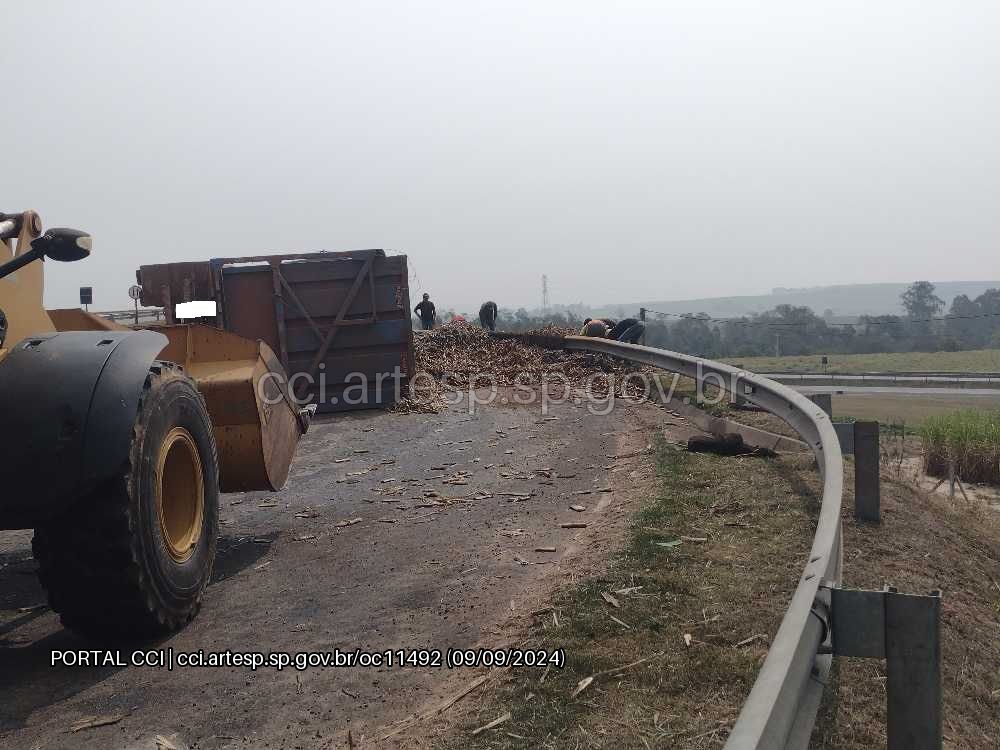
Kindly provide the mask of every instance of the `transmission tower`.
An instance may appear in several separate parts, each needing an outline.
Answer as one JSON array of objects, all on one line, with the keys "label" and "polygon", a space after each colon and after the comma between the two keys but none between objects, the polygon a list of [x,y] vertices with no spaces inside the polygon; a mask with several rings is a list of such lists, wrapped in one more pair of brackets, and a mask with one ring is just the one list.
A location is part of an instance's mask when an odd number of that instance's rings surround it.
[{"label": "transmission tower", "polygon": [[549,294],[547,280],[547,275],[542,274],[542,308],[543,312],[547,313],[549,309]]}]

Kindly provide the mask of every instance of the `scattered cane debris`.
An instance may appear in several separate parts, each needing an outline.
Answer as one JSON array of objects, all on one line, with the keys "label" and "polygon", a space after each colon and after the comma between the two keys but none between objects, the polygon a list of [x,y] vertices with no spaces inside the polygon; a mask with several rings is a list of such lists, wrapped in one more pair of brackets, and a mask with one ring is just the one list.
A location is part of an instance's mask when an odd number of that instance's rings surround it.
[{"label": "scattered cane debris", "polygon": [[631,625],[618,618],[613,615],[609,615],[610,619],[627,629],[631,629]]},{"label": "scattered cane debris", "polygon": [[119,713],[115,714],[84,717],[72,723],[69,728],[69,733],[75,733],[83,730],[116,724],[126,717],[126,713]]},{"label": "scattered cane debris", "polygon": [[157,750],[182,750],[179,746],[175,744],[169,739],[161,734],[156,734],[153,739]]},{"label": "scattered cane debris", "polygon": [[598,678],[603,676],[620,674],[648,662],[661,657],[664,652],[658,652],[650,656],[630,663],[620,667],[616,667],[598,672],[580,680],[570,696],[571,699],[578,696]]},{"label": "scattered cane debris", "polygon": [[472,736],[475,736],[483,732],[496,727],[504,723],[512,718],[512,713],[508,711],[504,714],[485,725],[472,731]]},{"label": "scattered cane debris", "polygon": [[734,647],[739,648],[747,645],[755,641],[760,640],[768,640],[768,634],[755,634],[735,644]]},{"label": "scattered cane debris", "polygon": [[[514,339],[493,337],[475,325],[455,324],[420,333],[414,338],[416,370],[432,376],[418,378],[416,386],[393,407],[394,411],[408,413],[438,413],[444,406],[444,391],[476,388],[498,388],[540,384],[544,380],[555,390],[569,389],[573,394],[606,399],[611,384],[617,397],[644,398],[645,394],[637,379],[626,380],[626,376],[643,368],[602,354],[550,350],[526,344]],[[575,330],[550,327],[526,333],[553,338],[577,334]],[[539,424],[557,421],[557,417],[545,417],[535,422]],[[505,437],[504,430],[496,429],[499,437]]]}]

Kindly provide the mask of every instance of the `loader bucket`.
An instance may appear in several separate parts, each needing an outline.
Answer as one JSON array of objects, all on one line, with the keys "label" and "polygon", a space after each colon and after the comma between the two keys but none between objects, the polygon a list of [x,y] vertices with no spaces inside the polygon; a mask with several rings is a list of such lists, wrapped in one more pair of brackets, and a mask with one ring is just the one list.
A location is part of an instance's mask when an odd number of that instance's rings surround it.
[{"label": "loader bucket", "polygon": [[215,328],[199,325],[167,325],[152,328],[168,337],[169,343],[158,358],[181,364],[196,382],[212,420],[219,458],[220,488],[223,492],[259,490],[279,490],[284,484],[300,437],[308,428],[310,413],[297,405],[290,394],[285,373],[273,352],[266,344]]},{"label": "loader bucket", "polygon": [[68,309],[48,309],[47,313],[57,331],[70,331],[129,330],[128,328],[111,320],[78,308],[70,308]]}]

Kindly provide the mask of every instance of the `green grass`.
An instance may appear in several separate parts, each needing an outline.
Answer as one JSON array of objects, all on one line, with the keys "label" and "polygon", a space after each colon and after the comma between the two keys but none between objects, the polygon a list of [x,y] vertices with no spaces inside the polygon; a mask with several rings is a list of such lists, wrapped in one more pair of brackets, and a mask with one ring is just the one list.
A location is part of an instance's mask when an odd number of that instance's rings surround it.
[{"label": "green grass", "polygon": [[[1000,372],[1000,349],[946,352],[881,353],[842,355],[828,355],[827,371],[845,373],[888,372]],[[809,372],[822,373],[821,355],[806,356],[729,358],[723,361],[733,364],[739,364],[754,372]]]},{"label": "green grass", "polygon": [[950,463],[954,462],[956,474],[965,481],[1000,484],[1000,411],[984,411],[971,409],[925,419],[920,432],[923,444],[927,473],[936,476],[948,476]]},{"label": "green grass", "polygon": [[[567,666],[544,675],[537,669],[514,669],[502,680],[496,692],[466,716],[446,747],[524,748],[661,747],[720,748],[752,684],[805,561],[812,535],[815,499],[801,478],[812,473],[810,461],[793,459],[726,458],[688,453],[659,439],[656,450],[660,486],[655,495],[638,515],[623,548],[612,558],[606,572],[566,588],[552,600],[552,610],[538,613],[527,646],[566,649]],[[512,719],[474,737],[470,733],[509,711]],[[572,693],[582,679],[597,677],[575,698]],[[610,594],[620,606],[609,604],[602,594]]]}]

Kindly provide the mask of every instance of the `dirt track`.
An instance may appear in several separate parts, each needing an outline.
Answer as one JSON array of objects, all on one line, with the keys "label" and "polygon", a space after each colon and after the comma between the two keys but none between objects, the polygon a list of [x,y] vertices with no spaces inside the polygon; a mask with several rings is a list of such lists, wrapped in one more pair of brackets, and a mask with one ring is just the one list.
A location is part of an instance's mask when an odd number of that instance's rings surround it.
[{"label": "dirt track", "polygon": [[[597,416],[571,404],[554,407],[545,421],[536,407],[496,404],[470,415],[464,403],[438,415],[394,415],[372,412],[319,420],[303,440],[286,489],[279,493],[223,496],[220,553],[202,613],[187,629],[152,647],[177,651],[320,651],[361,648],[372,650],[513,645],[546,592],[604,557],[640,496],[652,470],[633,454],[644,447],[664,418],[656,407],[621,403],[611,415]],[[25,610],[45,601],[34,574],[29,532],[0,532],[0,747],[156,747],[154,737],[161,734],[179,748],[282,747],[346,747],[346,732],[370,742],[398,729],[409,716],[437,703],[482,673],[473,669],[359,668],[282,670],[240,668],[50,667],[50,651],[96,647],[61,628],[56,617],[44,608]],[[427,728],[418,725],[400,732],[389,742],[412,746],[428,745]],[[70,734],[68,728],[75,720],[93,716],[123,717],[115,723]],[[587,529],[561,529],[565,522],[586,522]],[[454,484],[443,483],[458,472],[470,472]],[[109,644],[130,654],[135,644]],[[588,506],[584,513],[567,508],[571,502]],[[336,523],[357,518],[363,521],[338,528]],[[555,553],[533,551],[544,546],[556,547]]]}]

